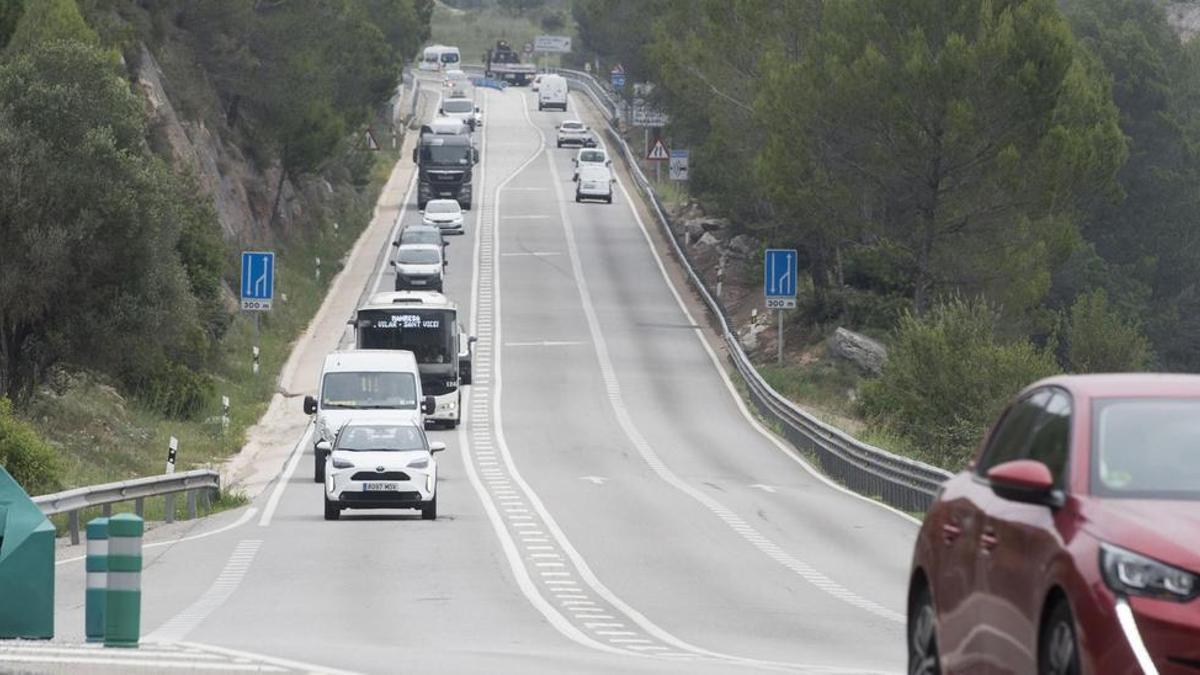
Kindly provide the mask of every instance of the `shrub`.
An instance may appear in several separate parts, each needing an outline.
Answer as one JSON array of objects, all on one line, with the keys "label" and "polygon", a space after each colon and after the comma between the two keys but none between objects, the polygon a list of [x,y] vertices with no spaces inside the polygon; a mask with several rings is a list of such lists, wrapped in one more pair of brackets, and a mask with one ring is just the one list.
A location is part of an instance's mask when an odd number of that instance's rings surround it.
[{"label": "shrub", "polygon": [[39,437],[31,426],[19,420],[13,415],[11,402],[5,398],[0,398],[0,463],[31,496],[58,491],[62,488],[62,467],[53,448]]},{"label": "shrub", "polygon": [[192,418],[208,409],[215,398],[216,388],[211,375],[192,370],[181,364],[164,360],[152,369],[131,376],[128,384],[142,402],[152,409],[168,417],[179,419]]},{"label": "shrub", "polygon": [[1097,289],[1089,293],[1081,294],[1070,309],[1066,331],[1066,361],[1072,371],[1084,373],[1099,372],[1124,372],[1145,370],[1150,364],[1152,356],[1149,342],[1136,321],[1126,320],[1117,309],[1111,306],[1106,292],[1102,289]]},{"label": "shrub", "polygon": [[864,385],[862,396],[864,410],[872,422],[906,438],[916,447],[921,458],[952,470],[960,468],[967,462],[983,432],[1011,397],[1031,382],[1059,372],[1051,351],[1037,348],[1026,340],[1005,341],[996,334],[1000,313],[986,302],[955,299],[936,306],[923,318],[905,312],[896,330],[882,376]]}]

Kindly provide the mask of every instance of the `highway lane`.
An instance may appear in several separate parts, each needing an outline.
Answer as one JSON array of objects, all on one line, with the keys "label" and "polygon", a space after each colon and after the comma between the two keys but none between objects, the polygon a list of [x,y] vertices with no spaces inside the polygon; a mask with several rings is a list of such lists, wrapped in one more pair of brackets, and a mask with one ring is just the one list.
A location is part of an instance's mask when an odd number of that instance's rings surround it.
[{"label": "highway lane", "polygon": [[[744,416],[661,273],[624,193],[611,205],[570,203],[570,151],[553,148],[554,113],[539,113],[528,90],[481,91],[486,118],[481,169],[465,236],[451,238],[446,289],[479,334],[476,382],[467,400],[471,418],[457,431],[433,431],[449,448],[440,456],[439,521],[423,522],[413,513],[348,512],[336,524],[322,521],[321,487],[311,481],[311,441],[296,439],[302,451],[269,516],[270,490],[246,510],[220,515],[207,528],[244,523],[204,539],[164,547],[147,571],[144,630],[153,639],[199,643],[361,672],[736,672],[743,671],[858,672],[902,670],[903,644],[898,616],[914,525],[895,514],[828,487],[755,429]],[[60,596],[60,635],[79,635],[81,592]],[[372,282],[362,293],[393,287],[387,248],[377,254]],[[417,220],[414,195],[407,194],[401,225]],[[60,587],[73,584],[73,571],[60,570]]]}]

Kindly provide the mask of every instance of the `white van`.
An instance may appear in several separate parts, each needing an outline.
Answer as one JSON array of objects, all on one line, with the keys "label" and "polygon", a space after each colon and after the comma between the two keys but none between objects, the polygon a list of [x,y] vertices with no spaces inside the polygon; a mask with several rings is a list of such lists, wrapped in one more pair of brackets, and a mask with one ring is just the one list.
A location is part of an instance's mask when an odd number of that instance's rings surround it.
[{"label": "white van", "polygon": [[613,198],[613,185],[616,181],[607,165],[585,165],[580,167],[579,171],[575,199],[576,203],[586,200],[603,200],[611,205]]},{"label": "white van", "polygon": [[314,449],[314,482],[324,482],[327,451],[319,450],[317,445],[332,444],[342,426],[352,419],[358,422],[402,423],[409,420],[424,425],[425,415],[434,413],[435,399],[423,395],[420,374],[415,356],[408,350],[366,350],[342,350],[331,352],[325,359],[316,397],[306,396],[304,400],[304,413],[315,416],[313,439]]},{"label": "white van", "polygon": [[457,68],[461,61],[461,55],[458,47],[436,44],[425,48],[417,68],[423,71],[438,71],[450,68]]},{"label": "white van", "polygon": [[542,77],[538,90],[538,110],[541,111],[550,108],[557,108],[566,112],[568,105],[568,88],[566,79],[559,75],[547,74]]}]

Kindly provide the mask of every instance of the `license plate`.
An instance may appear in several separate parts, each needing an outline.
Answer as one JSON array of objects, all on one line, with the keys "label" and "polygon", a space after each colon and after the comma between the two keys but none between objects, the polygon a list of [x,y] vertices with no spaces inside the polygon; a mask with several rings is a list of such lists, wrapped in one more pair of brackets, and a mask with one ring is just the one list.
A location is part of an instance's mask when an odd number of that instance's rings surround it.
[{"label": "license plate", "polygon": [[396,483],[380,482],[368,482],[363,484],[363,492],[370,492],[398,491],[400,486]]},{"label": "license plate", "polygon": [[412,285],[425,285],[427,281],[423,280],[411,280]]}]

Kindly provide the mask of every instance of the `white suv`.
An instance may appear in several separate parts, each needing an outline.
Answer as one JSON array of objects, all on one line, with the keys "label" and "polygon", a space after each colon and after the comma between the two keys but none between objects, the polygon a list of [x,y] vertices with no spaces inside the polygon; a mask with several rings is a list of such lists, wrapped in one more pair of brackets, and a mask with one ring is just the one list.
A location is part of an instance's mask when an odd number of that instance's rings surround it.
[{"label": "white suv", "polygon": [[569,145],[573,145],[579,147],[596,147],[596,142],[589,129],[583,122],[576,120],[567,120],[558,125],[556,143],[559,148]]},{"label": "white suv", "polygon": [[320,442],[329,457],[326,471],[324,497],[324,516],[326,520],[338,520],[343,509],[419,509],[424,520],[434,520],[437,516],[437,466],[433,454],[445,450],[445,443],[430,442],[421,426],[413,421],[396,423],[364,422],[354,421],[343,426],[332,444],[327,441]]}]

